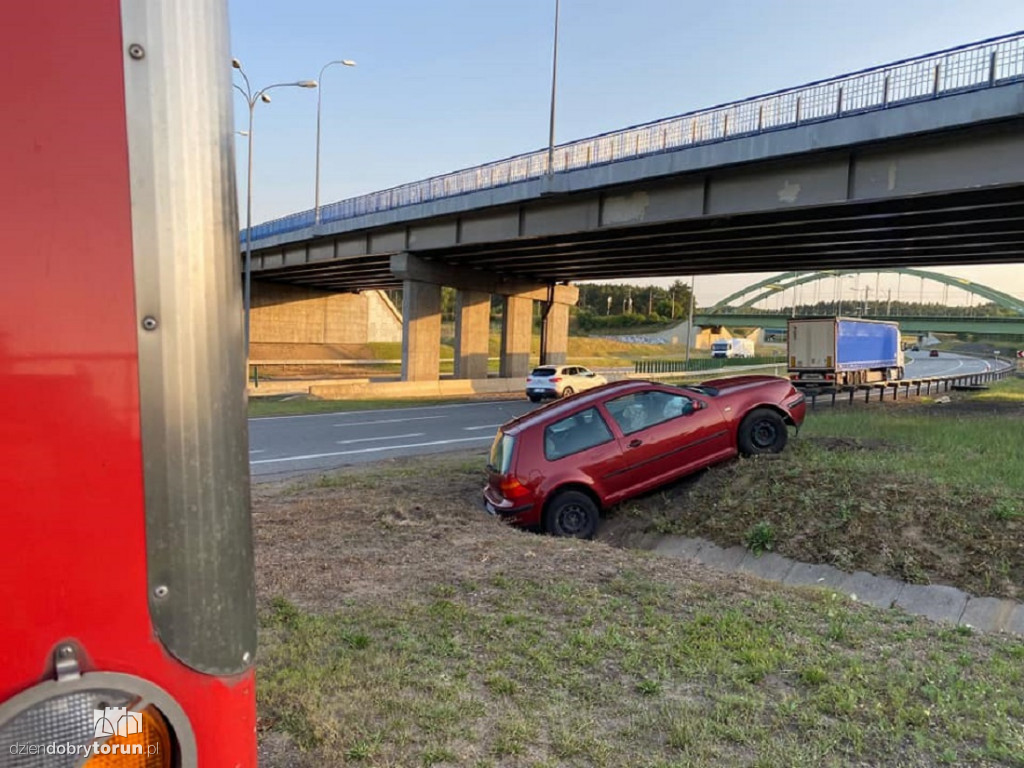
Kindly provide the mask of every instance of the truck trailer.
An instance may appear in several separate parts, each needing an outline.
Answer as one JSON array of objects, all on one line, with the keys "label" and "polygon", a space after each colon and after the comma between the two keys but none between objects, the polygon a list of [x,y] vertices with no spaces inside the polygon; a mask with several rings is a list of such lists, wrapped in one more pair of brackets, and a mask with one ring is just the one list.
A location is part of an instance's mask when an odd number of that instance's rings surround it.
[{"label": "truck trailer", "polygon": [[713,342],[711,346],[711,358],[749,358],[754,356],[754,344],[751,340],[742,338],[733,338],[731,339],[723,339]]},{"label": "truck trailer", "polygon": [[900,379],[904,373],[904,360],[898,323],[838,317],[819,317],[788,320],[788,365],[790,377],[798,386],[848,386]]}]

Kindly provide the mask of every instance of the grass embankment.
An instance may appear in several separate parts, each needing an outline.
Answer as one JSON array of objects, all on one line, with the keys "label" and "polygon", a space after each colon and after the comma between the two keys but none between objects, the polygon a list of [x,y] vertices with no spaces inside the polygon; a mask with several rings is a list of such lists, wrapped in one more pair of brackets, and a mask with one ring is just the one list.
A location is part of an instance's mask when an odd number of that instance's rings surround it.
[{"label": "grass embankment", "polygon": [[[373,342],[356,345],[280,344],[254,344],[251,359],[255,363],[261,379],[358,378],[398,375],[401,365],[390,361],[401,360],[401,342]],[[629,367],[637,358],[679,356],[685,351],[677,345],[634,344],[608,339],[573,336],[569,338],[568,356],[573,363],[593,367]],[[452,373],[454,365],[454,338],[446,338],[439,350],[439,370],[442,375]],[[493,375],[499,372],[500,333],[491,332],[489,339],[489,370]],[[540,352],[540,338],[535,334],[531,343],[531,364],[538,364]],[[323,360],[378,361],[361,365],[349,363],[316,363]],[[259,363],[270,360],[271,364]]]},{"label": "grass embankment", "polygon": [[949,583],[976,594],[1024,599],[1024,412],[1024,381],[1007,380],[984,392],[942,403],[821,409],[809,415],[801,432],[783,456],[730,463],[711,470],[696,482],[684,483],[625,506],[624,516],[643,529],[705,537],[725,546],[738,544],[772,549],[801,561],[829,563],[846,570],[862,569],[918,583]]},{"label": "grass embankment", "polygon": [[[259,707],[262,765],[642,766],[1024,765],[1024,642],[1006,637],[982,636],[836,598],[826,592],[789,589],[595,542],[565,541],[511,530],[478,511],[482,457],[476,453],[394,462],[375,468],[349,469],[313,482],[257,490],[255,512],[261,629]],[[999,507],[1024,481],[1000,465],[1021,457],[1011,431],[994,431],[1007,418],[922,416],[878,410],[813,416],[791,450],[774,461],[742,461],[666,492],[697,501],[701,485],[715,488],[700,516],[710,520],[745,509],[750,495],[754,522],[811,498],[802,511],[828,509],[827,520],[840,532],[882,516],[892,528],[880,538],[854,537],[849,542],[879,551],[899,538],[908,510],[920,510],[919,535],[930,542],[956,521],[942,506],[980,510],[970,525],[1018,526],[1017,507]],[[790,540],[788,518],[812,533],[815,527],[794,513],[773,520],[778,547]],[[842,440],[876,447],[843,448],[835,434],[849,430]],[[736,493],[713,479],[727,473]],[[966,503],[982,491],[984,504]],[[641,503],[659,504],[661,493]]]}]

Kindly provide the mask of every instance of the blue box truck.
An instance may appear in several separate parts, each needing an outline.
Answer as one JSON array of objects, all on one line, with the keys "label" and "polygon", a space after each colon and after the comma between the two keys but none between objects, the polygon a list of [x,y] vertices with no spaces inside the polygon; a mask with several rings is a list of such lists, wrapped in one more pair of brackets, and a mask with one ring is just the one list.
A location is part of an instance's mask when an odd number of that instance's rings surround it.
[{"label": "blue box truck", "polygon": [[788,364],[790,377],[796,385],[813,386],[848,386],[901,379],[904,374],[904,362],[899,325],[893,322],[837,317],[792,319],[788,321],[787,334]]}]

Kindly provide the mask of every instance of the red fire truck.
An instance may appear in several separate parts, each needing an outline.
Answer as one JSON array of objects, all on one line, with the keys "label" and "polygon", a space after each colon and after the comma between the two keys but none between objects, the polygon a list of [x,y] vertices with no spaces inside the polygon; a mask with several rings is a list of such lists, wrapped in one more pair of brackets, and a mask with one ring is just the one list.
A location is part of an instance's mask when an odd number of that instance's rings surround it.
[{"label": "red fire truck", "polygon": [[52,0],[8,3],[0,29],[0,71],[5,72],[0,138],[0,238],[3,268],[0,312],[0,768],[255,766],[255,610],[244,384],[245,378],[226,1],[222,0]]}]

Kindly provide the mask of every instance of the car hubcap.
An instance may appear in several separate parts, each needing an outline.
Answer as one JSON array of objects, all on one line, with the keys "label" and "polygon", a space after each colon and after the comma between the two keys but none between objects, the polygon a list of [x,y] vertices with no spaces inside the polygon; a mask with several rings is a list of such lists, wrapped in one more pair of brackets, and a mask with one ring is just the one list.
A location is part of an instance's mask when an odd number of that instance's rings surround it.
[{"label": "car hubcap", "polygon": [[570,504],[561,508],[558,516],[559,526],[563,532],[569,535],[574,535],[579,533],[585,529],[587,520],[587,515],[584,509],[578,504]]},{"label": "car hubcap", "polygon": [[755,445],[760,448],[766,448],[770,447],[774,444],[777,434],[776,426],[771,422],[767,421],[759,421],[754,426],[752,434],[752,440]]}]

